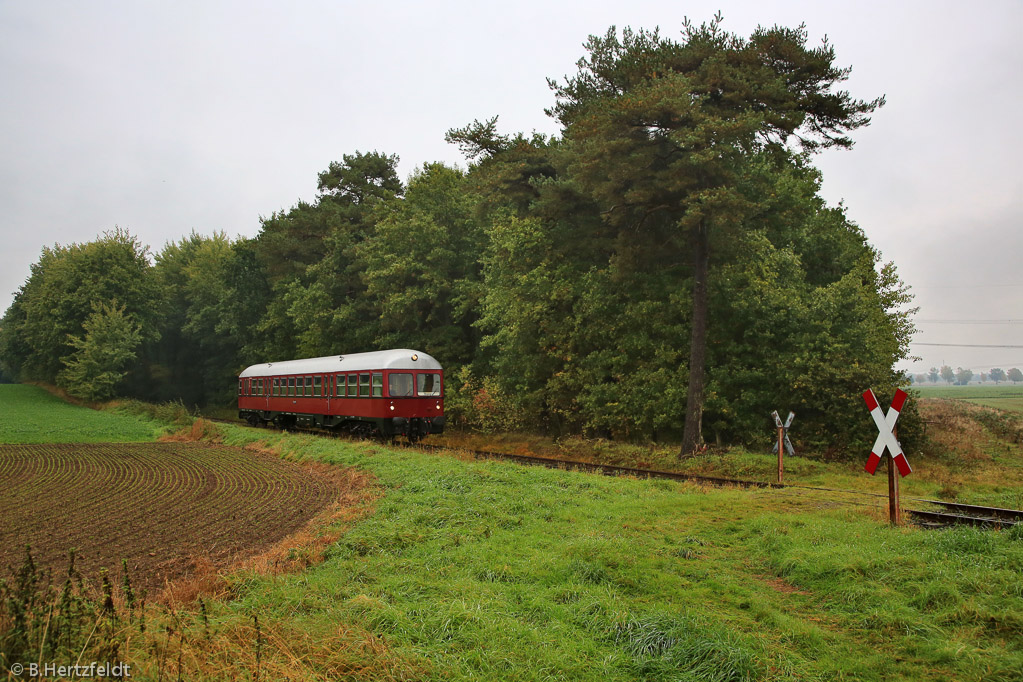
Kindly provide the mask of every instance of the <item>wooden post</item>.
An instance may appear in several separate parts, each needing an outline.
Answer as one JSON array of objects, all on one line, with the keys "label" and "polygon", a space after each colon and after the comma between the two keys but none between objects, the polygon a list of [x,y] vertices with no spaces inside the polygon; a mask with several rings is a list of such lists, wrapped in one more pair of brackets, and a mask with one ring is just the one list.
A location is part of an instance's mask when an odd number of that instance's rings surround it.
[{"label": "wooden post", "polygon": [[[899,494],[899,483],[893,456],[889,456],[887,463],[889,498],[889,509],[890,523],[893,525],[901,525],[901,518]],[[897,440],[897,428],[893,428],[893,434]]]},{"label": "wooden post", "polygon": [[783,481],[783,461],[784,427],[780,426],[778,428],[778,482],[780,485]]}]

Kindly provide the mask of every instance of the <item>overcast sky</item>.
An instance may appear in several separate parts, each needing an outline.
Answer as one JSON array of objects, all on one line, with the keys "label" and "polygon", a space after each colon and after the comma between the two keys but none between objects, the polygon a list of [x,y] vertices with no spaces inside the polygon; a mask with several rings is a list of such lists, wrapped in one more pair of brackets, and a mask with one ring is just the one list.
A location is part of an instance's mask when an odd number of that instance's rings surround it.
[{"label": "overcast sky", "polygon": [[[259,230],[259,217],[315,197],[316,174],[346,153],[375,150],[400,156],[403,177],[427,161],[465,165],[457,150],[442,139],[447,129],[500,114],[500,132],[559,132],[543,110],[554,102],[545,79],[573,73],[588,34],[603,34],[609,26],[659,29],[676,36],[684,15],[702,23],[721,9],[727,30],[746,36],[758,25],[806,25],[813,46],[827,34],[841,64],[854,67],[846,87],[858,98],[888,97],[871,126],[858,132],[854,149],[817,156],[828,202],[842,202],[886,261],[894,261],[920,307],[914,351],[922,360],[906,367],[917,373],[941,363],[986,371],[993,366],[1023,368],[1023,183],[1021,179],[1023,88],[1023,3],[1018,0],[962,2],[643,1],[391,2],[371,6],[365,2],[34,2],[0,1],[0,310],[6,309],[45,245],[88,241],[116,225],[127,229],[156,251],[191,232],[252,236]],[[972,344],[1016,347],[968,348],[920,344]]]}]

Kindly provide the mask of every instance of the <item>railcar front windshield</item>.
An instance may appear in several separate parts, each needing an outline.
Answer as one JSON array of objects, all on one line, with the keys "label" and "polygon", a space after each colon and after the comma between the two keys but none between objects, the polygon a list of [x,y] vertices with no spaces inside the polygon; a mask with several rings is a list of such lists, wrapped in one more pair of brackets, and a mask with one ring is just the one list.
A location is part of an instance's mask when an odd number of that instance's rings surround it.
[{"label": "railcar front windshield", "polygon": [[441,396],[441,387],[440,374],[428,373],[420,373],[417,377],[418,396]]},{"label": "railcar front windshield", "polygon": [[388,381],[388,389],[390,397],[408,397],[413,396],[413,375],[410,373],[390,373]]}]

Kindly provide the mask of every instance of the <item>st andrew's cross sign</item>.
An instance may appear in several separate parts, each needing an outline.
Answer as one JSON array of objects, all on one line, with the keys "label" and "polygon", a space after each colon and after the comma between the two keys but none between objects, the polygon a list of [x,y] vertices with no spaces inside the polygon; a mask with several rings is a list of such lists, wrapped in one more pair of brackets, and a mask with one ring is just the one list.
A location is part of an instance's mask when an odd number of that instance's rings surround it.
[{"label": "st andrew's cross sign", "polygon": [[883,414],[878,402],[872,390],[869,389],[863,393],[863,397],[879,432],[864,470],[873,475],[887,447],[901,476],[905,476],[913,472],[893,431],[900,413],[908,396],[900,388],[896,392],[887,415]]}]

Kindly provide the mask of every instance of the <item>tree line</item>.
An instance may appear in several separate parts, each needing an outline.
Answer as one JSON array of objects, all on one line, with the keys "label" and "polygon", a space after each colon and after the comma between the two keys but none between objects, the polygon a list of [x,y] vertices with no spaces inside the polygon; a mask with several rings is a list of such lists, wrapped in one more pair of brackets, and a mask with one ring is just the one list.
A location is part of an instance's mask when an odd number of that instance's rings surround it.
[{"label": "tree line", "polygon": [[982,372],[978,375],[968,368],[957,367],[954,371],[949,365],[943,365],[940,369],[932,366],[927,373],[918,374],[910,378],[917,383],[937,383],[939,378],[949,384],[955,383],[961,385],[966,385],[976,376],[981,383],[993,380],[996,384],[1007,380],[1016,383],[1023,381],[1023,372],[1018,368],[1012,368],[1006,371],[1001,368],[993,368],[988,372]]},{"label": "tree line", "polygon": [[718,17],[707,25],[684,24],[680,40],[628,29],[590,38],[577,75],[552,83],[561,135],[500,134],[496,117],[450,130],[446,138],[463,150],[467,169],[427,162],[402,183],[397,173],[397,156],[375,151],[346,154],[318,175],[316,198],[264,217],[254,239],[192,233],[154,253],[125,230],[115,229],[89,243],[46,248],[0,323],[0,371],[12,378],[53,382],[90,401],[122,394],[194,404],[227,404],[233,399],[236,373],[251,363],[395,347],[415,347],[436,356],[447,369],[447,409],[455,421],[481,429],[531,428],[554,434],[581,433],[615,438],[682,441],[682,455],[697,451],[706,442],[760,442],[772,409],[797,411],[803,442],[838,448],[872,440],[859,395],[866,388],[890,395],[902,380],[894,365],[908,356],[910,297],[891,263],[885,263],[841,207],[829,206],[819,196],[821,177],[810,161],[819,148],[852,146],[848,133],[866,124],[884,98],[864,102],[834,89],[850,72],[835,66],[833,47],[807,48],[805,29],[761,28],[745,39],[723,31]]}]

